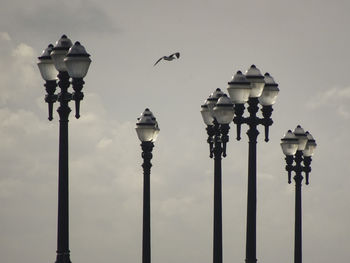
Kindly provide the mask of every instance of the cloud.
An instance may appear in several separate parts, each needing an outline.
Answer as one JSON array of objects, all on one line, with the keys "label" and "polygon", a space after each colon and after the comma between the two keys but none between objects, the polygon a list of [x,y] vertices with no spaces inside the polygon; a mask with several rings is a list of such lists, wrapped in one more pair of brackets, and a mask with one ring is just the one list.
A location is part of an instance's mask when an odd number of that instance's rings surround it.
[{"label": "cloud", "polygon": [[333,109],[339,116],[346,119],[350,118],[350,109],[349,105],[350,101],[350,87],[334,87],[330,89],[321,93],[318,93],[312,101],[310,102],[309,107],[310,108],[314,110],[318,109],[322,107],[329,107]]},{"label": "cloud", "polygon": [[18,104],[22,104],[22,107],[29,107],[28,99],[30,100],[34,99],[39,94],[34,91],[39,89],[37,89],[39,77],[38,76],[38,70],[36,64],[36,58],[34,49],[30,45],[23,43],[16,44],[9,35],[9,40],[0,37],[0,52],[1,56],[0,65],[0,89],[1,87],[0,105],[10,105],[18,107]]},{"label": "cloud", "polygon": [[103,4],[98,4],[91,1],[69,1],[65,0],[61,1],[47,1],[33,0],[30,6],[26,6],[26,1],[16,4],[24,6],[20,8],[12,6],[3,9],[12,14],[11,16],[6,16],[6,20],[0,17],[0,21],[7,31],[17,39],[24,39],[32,43],[38,38],[42,39],[43,36],[51,37],[48,39],[55,39],[57,36],[57,32],[65,33],[69,35],[90,34],[96,34],[115,33],[117,28],[111,16],[103,8]]},{"label": "cloud", "polygon": [[0,39],[3,40],[10,41],[11,39],[11,38],[7,32],[0,32]]},{"label": "cloud", "polygon": [[16,58],[23,59],[23,58],[27,58],[32,61],[35,56],[35,53],[32,47],[28,46],[27,44],[21,43],[12,51],[12,55]]}]

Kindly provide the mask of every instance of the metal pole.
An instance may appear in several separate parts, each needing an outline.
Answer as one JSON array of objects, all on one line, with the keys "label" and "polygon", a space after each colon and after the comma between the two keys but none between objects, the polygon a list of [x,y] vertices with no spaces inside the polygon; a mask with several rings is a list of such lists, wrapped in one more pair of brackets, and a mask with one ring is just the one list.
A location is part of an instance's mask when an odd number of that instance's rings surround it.
[{"label": "metal pole", "polygon": [[222,156],[221,158],[222,153],[222,149],[220,137],[220,131],[218,125],[215,125],[216,131],[215,129],[214,150],[213,148],[214,154],[214,217],[213,222],[214,220],[213,243],[213,263],[222,263],[222,255],[223,251],[222,246],[222,173],[221,164]]},{"label": "metal pole", "polygon": [[59,163],[58,186],[58,227],[57,252],[56,263],[70,263],[69,238],[69,212],[68,189],[68,120],[69,114],[71,110],[68,105],[71,98],[71,94],[67,92],[69,85],[69,76],[67,72],[60,72],[58,76],[59,80],[58,84],[61,89],[61,92],[58,96],[58,100],[60,104],[58,111],[60,117],[59,124]]},{"label": "metal pole", "polygon": [[142,157],[144,161],[142,165],[144,174],[143,202],[143,225],[142,248],[142,263],[151,263],[151,243],[150,220],[150,172],[152,164],[151,165],[152,154],[152,150],[154,146],[153,142],[142,142],[141,146],[142,148]]},{"label": "metal pole", "polygon": [[296,183],[295,204],[295,241],[294,262],[296,263],[302,263],[302,214],[301,193],[301,181],[296,180],[295,178]]},{"label": "metal pole", "polygon": [[302,151],[297,151],[296,155],[295,156],[295,163],[296,161],[295,170],[296,174],[294,177],[296,190],[295,195],[295,233],[294,256],[294,262],[297,263],[302,263],[302,200],[302,196],[301,189],[303,177],[302,174],[302,169],[301,163],[303,158],[302,157]]},{"label": "metal pole", "polygon": [[256,255],[256,221],[257,199],[257,186],[256,163],[256,154],[257,136],[259,135],[259,131],[257,130],[258,120],[256,114],[258,111],[258,98],[250,98],[248,102],[249,104],[248,110],[250,114],[248,118],[247,123],[249,125],[249,129],[247,132],[249,139],[248,167],[248,182],[247,205],[247,222],[246,229],[247,227],[246,238],[246,263],[253,263],[257,262]]},{"label": "metal pole", "polygon": [[256,142],[249,142],[249,155],[248,178],[248,182],[247,205],[247,223],[246,228],[247,226],[246,239],[246,263],[254,263],[257,261],[256,256],[256,221],[257,199],[257,190],[256,167]]}]

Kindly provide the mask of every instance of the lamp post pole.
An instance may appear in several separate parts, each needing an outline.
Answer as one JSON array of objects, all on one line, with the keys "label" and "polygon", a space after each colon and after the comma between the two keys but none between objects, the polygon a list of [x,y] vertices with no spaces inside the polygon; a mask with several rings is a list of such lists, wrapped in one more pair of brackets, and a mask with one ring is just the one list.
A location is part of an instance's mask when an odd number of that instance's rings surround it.
[{"label": "lamp post pole", "polygon": [[[79,104],[83,97],[81,90],[84,83],[83,79],[86,75],[91,61],[83,46],[77,41],[73,46],[70,39],[63,35],[56,43],[55,47],[50,44],[43,52],[39,58],[38,65],[41,74],[46,83],[45,85],[47,93],[44,100],[48,103],[48,118],[51,122],[53,118],[53,102],[54,104],[57,100],[60,104],[57,110],[59,117],[59,147],[58,182],[58,208],[57,231],[57,248],[56,263],[70,263],[69,236],[69,205],[68,176],[69,172],[68,161],[68,123],[71,110],[69,106],[69,101],[74,100],[76,104],[76,118],[80,117],[79,108]],[[73,94],[67,91],[70,85],[70,78],[71,76],[74,91]],[[58,76],[58,86],[61,92],[56,95],[55,92],[57,86],[56,81]]]},{"label": "lamp post pole", "polygon": [[152,163],[151,165],[152,154],[152,150],[154,146],[153,141],[141,142],[142,151],[143,165],[142,163],[144,177],[143,200],[143,233],[142,246],[143,244],[142,251],[142,263],[151,263],[151,249],[150,247],[151,243],[150,236],[151,238],[150,227],[150,174]]},{"label": "lamp post pole", "polygon": [[213,151],[214,157],[214,211],[213,222],[214,226],[213,233],[213,263],[222,263],[222,169],[221,165],[222,157],[221,134],[219,127],[219,125],[215,119],[214,122],[214,130],[215,130]]},{"label": "lamp post pole", "polygon": [[256,153],[257,137],[259,133],[257,129],[257,118],[256,114],[258,110],[257,102],[257,98],[250,98],[248,102],[249,105],[248,110],[250,115],[246,122],[249,126],[249,130],[247,132],[249,139],[248,164],[248,182],[247,205],[247,213],[246,246],[246,261],[250,263],[252,262],[256,262],[256,221],[257,199],[257,189],[256,166]]},{"label": "lamp post pole", "polygon": [[159,128],[156,119],[148,108],[146,108],[136,124],[136,131],[141,143],[143,163],[142,165],[143,169],[143,210],[143,214],[142,255],[142,263],[151,263],[151,237],[150,206],[150,176],[152,164],[151,165],[152,154],[152,150],[154,146],[154,142],[156,139],[159,132]]},{"label": "lamp post pole", "polygon": [[57,256],[56,263],[70,262],[69,239],[69,207],[68,184],[68,120],[69,114],[71,110],[68,103],[71,99],[67,90],[69,86],[69,77],[67,72],[59,72],[59,80],[58,84],[61,89],[61,92],[58,97],[60,104],[59,108],[57,110],[59,114],[59,167],[58,190],[58,224],[57,233],[58,237],[57,242]]},{"label": "lamp post pole", "polygon": [[233,120],[234,111],[233,104],[229,98],[219,89],[218,89],[210,95],[205,104],[201,106],[201,111],[204,122],[207,126],[208,141],[210,148],[210,158],[214,158],[214,201],[213,232],[213,263],[223,263],[222,231],[222,165],[221,167],[222,157],[226,157],[226,145],[229,140],[228,134],[229,130],[229,123]]},{"label": "lamp post pole", "polygon": [[294,259],[295,263],[301,263],[302,261],[302,194],[301,190],[303,177],[302,174],[302,168],[301,164],[302,158],[302,151],[298,151],[295,155],[295,160],[296,164],[294,168],[295,170],[295,174],[294,178],[295,184],[295,239],[294,244],[295,242],[294,253]]},{"label": "lamp post pole", "polygon": [[[237,72],[229,83],[228,91],[232,100],[235,105],[235,116],[233,120],[237,127],[237,140],[241,140],[241,124],[247,124],[249,128],[247,132],[249,140],[248,165],[248,180],[247,203],[246,247],[246,257],[245,261],[248,263],[253,263],[257,262],[256,251],[256,223],[257,201],[257,171],[256,167],[257,159],[257,152],[256,148],[257,142],[257,138],[259,134],[258,125],[263,125],[265,128],[265,141],[268,142],[269,128],[273,123],[271,116],[273,110],[272,106],[275,102],[279,90],[278,85],[267,72],[263,77],[255,65],[252,65],[245,75],[240,71]],[[257,115],[259,108],[259,102],[262,106],[261,111],[264,118],[259,118]],[[248,117],[243,117],[246,102],[248,102]]]},{"label": "lamp post pole", "polygon": [[[294,247],[294,263],[302,263],[302,190],[301,192],[302,182],[304,178],[302,174],[304,171],[306,178],[306,184],[309,185],[309,174],[311,171],[310,165],[312,160],[311,156],[312,156],[317,145],[315,140],[309,132],[304,132],[304,131],[299,124],[292,133],[290,129],[281,140],[281,144],[282,150],[285,155],[286,165],[286,170],[288,173],[288,183],[291,184],[291,174],[293,170],[296,174],[293,178],[295,182],[295,224]],[[296,165],[292,165],[294,161]]]}]

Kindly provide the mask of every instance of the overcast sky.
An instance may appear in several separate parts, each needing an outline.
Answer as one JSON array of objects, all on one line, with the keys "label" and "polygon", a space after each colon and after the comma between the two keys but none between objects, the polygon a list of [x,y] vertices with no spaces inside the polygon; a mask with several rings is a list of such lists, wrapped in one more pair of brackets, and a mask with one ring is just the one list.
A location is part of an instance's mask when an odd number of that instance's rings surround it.
[{"label": "overcast sky", "polygon": [[[37,58],[45,47],[65,34],[74,41],[79,40],[91,55],[92,62],[84,88],[85,97],[81,104],[81,118],[77,121],[71,113],[69,127],[70,153],[70,245],[72,262],[141,262],[142,186],[141,149],[134,129],[136,118],[148,106],[157,118],[161,130],[154,148],[151,184],[152,263],[168,262],[207,263],[212,262],[213,160],[209,159],[205,128],[200,115],[200,105],[216,87],[226,91],[227,83],[238,69],[244,71],[254,64],[264,73],[269,72],[279,84],[280,93],[275,105],[269,143],[263,142],[263,129],[258,139],[258,182],[257,257],[259,262],[293,262],[294,233],[294,184],[288,186],[284,157],[278,143],[285,132],[299,124],[316,137],[318,147],[313,160],[309,186],[303,186],[303,257],[305,262],[347,262],[350,245],[350,192],[349,131],[350,127],[349,30],[350,1],[321,1],[311,0],[281,1],[183,0],[115,1],[109,0],[32,1],[12,0],[1,3],[0,18],[0,246],[1,263],[22,263],[53,262],[56,256],[58,141],[58,116],[55,111],[53,122],[48,122],[44,84],[36,65]],[[245,262],[245,244],[248,140],[243,126],[241,142],[235,141],[235,127],[231,125],[227,156],[223,161],[223,237],[225,262]],[[179,60],[152,65],[158,58],[178,51],[182,53]]]}]

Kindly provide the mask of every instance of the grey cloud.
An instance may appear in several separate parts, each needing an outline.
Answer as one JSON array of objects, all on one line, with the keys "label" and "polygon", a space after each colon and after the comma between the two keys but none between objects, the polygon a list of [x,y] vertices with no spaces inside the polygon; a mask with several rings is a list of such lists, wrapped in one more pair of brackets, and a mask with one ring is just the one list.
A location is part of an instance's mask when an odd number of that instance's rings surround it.
[{"label": "grey cloud", "polygon": [[335,87],[319,93],[313,97],[308,105],[310,109],[314,110],[318,110],[322,107],[330,108],[330,109],[341,117],[347,119],[350,117],[350,110],[349,106],[350,100],[350,87]]},{"label": "grey cloud", "polygon": [[39,84],[38,71],[36,64],[36,58],[34,49],[26,43],[15,43],[7,32],[3,33],[10,37],[7,39],[0,39],[0,53],[1,57],[0,64],[0,69],[1,73],[0,84],[1,93],[0,100],[0,106],[3,106],[17,108],[36,108],[36,104],[32,102],[40,95],[40,87],[43,84]]},{"label": "grey cloud", "polygon": [[114,21],[104,9],[99,5],[91,1],[33,1],[29,7],[24,0],[23,7],[16,8],[10,7],[6,11],[13,14],[5,19],[0,17],[0,20],[5,28],[18,39],[25,38],[32,43],[38,37],[46,36],[53,39],[57,39],[57,32],[76,35],[81,34],[81,35],[94,33],[98,35],[110,33],[112,34],[118,31]]}]

